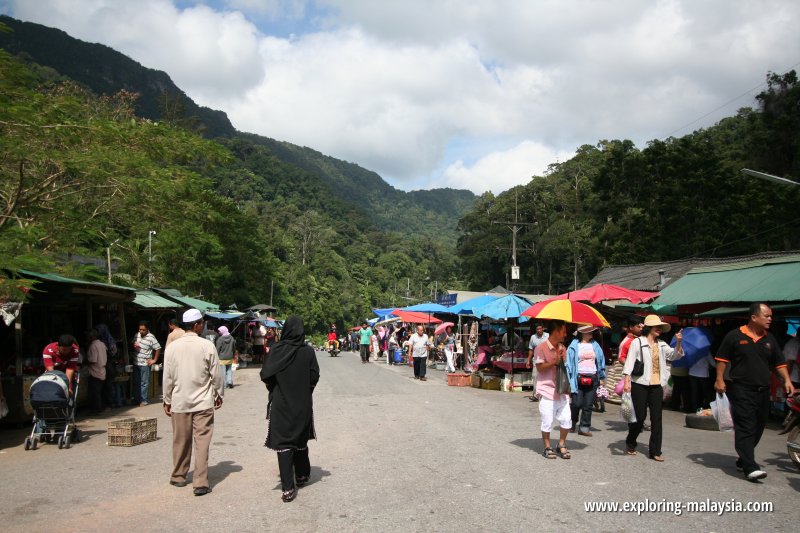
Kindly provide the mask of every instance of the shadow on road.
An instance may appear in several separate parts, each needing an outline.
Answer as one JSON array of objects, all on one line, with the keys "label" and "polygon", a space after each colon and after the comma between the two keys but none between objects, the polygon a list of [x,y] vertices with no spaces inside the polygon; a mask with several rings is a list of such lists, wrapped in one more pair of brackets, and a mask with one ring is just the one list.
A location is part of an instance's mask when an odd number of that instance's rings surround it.
[{"label": "shadow on road", "polygon": [[[511,444],[528,449],[540,455],[544,449],[543,439],[539,438],[537,439],[518,439],[510,442]],[[584,443],[572,440],[567,436],[566,445],[569,450],[580,450],[584,449],[588,446]],[[558,444],[558,437],[555,431],[551,436],[551,448]]]},{"label": "shadow on road", "polygon": [[208,470],[208,476],[209,480],[214,480],[214,485],[219,484],[232,473],[239,472],[243,470],[242,466],[236,464],[232,461],[222,461],[213,466],[210,466]]},{"label": "shadow on road", "polygon": [[716,452],[707,452],[705,453],[690,454],[686,457],[697,464],[721,471],[730,476],[739,479],[743,479],[743,474],[737,470],[735,465],[737,458],[735,455],[715,453]]},{"label": "shadow on road", "polygon": [[320,467],[312,466],[311,469],[310,478],[306,485],[307,486],[313,485],[317,482],[322,480],[322,478],[327,477],[331,475],[330,471],[325,470]]},{"label": "shadow on road", "polygon": [[800,469],[794,464],[785,452],[772,452],[775,457],[763,460],[766,464],[774,466],[777,470],[788,473],[799,473]]}]

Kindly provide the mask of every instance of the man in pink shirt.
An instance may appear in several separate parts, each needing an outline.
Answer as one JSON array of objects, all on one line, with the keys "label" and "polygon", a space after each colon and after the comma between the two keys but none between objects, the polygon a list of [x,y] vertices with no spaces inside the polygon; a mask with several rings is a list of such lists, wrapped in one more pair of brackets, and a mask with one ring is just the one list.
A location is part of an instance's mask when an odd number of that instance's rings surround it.
[{"label": "man in pink shirt", "polygon": [[558,422],[560,428],[559,439],[556,450],[563,459],[569,459],[571,455],[565,444],[566,438],[572,426],[572,419],[569,398],[569,394],[560,394],[556,392],[556,366],[566,360],[566,349],[562,343],[566,335],[566,324],[559,320],[552,320],[548,328],[549,334],[548,340],[536,347],[534,355],[537,372],[536,394],[539,398],[539,410],[541,417],[541,433],[545,449],[543,453],[544,457],[551,459],[556,459],[556,452],[551,448],[550,435],[554,419]]}]

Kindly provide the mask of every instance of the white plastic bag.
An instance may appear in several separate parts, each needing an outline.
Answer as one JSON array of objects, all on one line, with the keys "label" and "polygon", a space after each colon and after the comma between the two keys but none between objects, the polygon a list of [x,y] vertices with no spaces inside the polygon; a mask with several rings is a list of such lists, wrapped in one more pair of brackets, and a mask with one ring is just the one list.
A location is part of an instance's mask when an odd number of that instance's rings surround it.
[{"label": "white plastic bag", "polygon": [[636,423],[636,417],[630,392],[624,392],[621,397],[620,412],[623,420],[628,423]]},{"label": "white plastic bag", "polygon": [[717,422],[720,431],[727,432],[732,431],[734,428],[731,411],[731,407],[728,399],[725,393],[717,393],[717,400],[710,403],[713,416]]}]

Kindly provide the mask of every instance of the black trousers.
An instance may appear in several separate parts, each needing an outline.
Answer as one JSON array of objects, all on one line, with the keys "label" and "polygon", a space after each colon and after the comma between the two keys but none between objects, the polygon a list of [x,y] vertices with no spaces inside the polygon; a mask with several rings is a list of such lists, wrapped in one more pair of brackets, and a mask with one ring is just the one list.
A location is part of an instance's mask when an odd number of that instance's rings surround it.
[{"label": "black trousers", "polygon": [[691,391],[690,387],[689,376],[678,376],[672,375],[673,384],[672,395],[670,405],[670,409],[680,411],[689,412],[691,408]]},{"label": "black trousers", "polygon": [[662,415],[663,389],[661,385],[651,385],[647,386],[636,383],[631,383],[631,395],[637,421],[629,425],[629,430],[626,440],[626,444],[629,449],[635,449],[637,445],[637,439],[642,430],[648,409],[650,414],[651,433],[649,443],[649,456],[657,456],[662,454]]},{"label": "black trousers", "polygon": [[413,362],[414,376],[420,378],[424,378],[426,374],[427,364],[427,357],[413,357]]},{"label": "black trousers", "polygon": [[739,463],[746,475],[760,468],[755,459],[755,448],[762,437],[769,411],[769,387],[755,387],[733,383],[729,383],[727,392],[731,404],[735,435],[735,448],[739,457]]},{"label": "black trousers", "polygon": [[295,486],[295,478],[308,478],[310,475],[310,464],[308,448],[301,450],[291,450],[282,451],[277,453],[282,489],[285,493],[290,490]]},{"label": "black trousers", "polygon": [[89,375],[89,386],[88,390],[90,403],[92,412],[97,413],[101,412],[105,406],[102,397],[105,384],[105,380],[99,379]]},{"label": "black trousers", "polygon": [[690,376],[689,375],[692,403],[691,402],[692,410],[696,412],[699,409],[708,409],[714,397],[713,381],[709,378]]},{"label": "black trousers", "polygon": [[369,359],[369,344],[360,344],[360,352],[361,360],[364,361],[368,361]]}]

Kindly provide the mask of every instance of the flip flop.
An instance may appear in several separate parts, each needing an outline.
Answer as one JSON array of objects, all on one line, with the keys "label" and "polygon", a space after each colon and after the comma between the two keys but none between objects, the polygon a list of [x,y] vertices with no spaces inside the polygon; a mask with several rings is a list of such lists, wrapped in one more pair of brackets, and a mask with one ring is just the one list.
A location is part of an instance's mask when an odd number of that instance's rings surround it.
[{"label": "flip flop", "polygon": [[628,448],[625,453],[626,455],[633,456],[637,455],[638,452],[634,449]]}]

